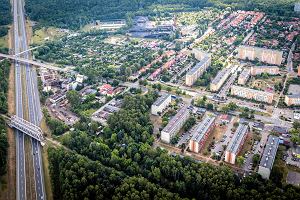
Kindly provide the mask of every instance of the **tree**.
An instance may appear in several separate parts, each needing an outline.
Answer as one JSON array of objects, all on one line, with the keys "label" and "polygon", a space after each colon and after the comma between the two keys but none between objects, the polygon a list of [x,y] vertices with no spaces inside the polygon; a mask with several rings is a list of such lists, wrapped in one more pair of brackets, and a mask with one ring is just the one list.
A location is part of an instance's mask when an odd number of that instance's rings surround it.
[{"label": "tree", "polygon": [[240,167],[244,164],[245,158],[242,156],[238,156],[237,159],[237,165]]},{"label": "tree", "polygon": [[260,155],[259,154],[255,154],[254,156],[253,154],[252,160],[254,168],[255,167],[258,165],[260,159]]},{"label": "tree", "polygon": [[208,103],[207,105],[207,109],[210,110],[214,110],[214,105],[212,103]]},{"label": "tree", "polygon": [[77,91],[71,90],[72,91],[68,91],[66,96],[68,100],[72,107],[73,108],[75,109],[79,107],[81,100],[79,93]]}]

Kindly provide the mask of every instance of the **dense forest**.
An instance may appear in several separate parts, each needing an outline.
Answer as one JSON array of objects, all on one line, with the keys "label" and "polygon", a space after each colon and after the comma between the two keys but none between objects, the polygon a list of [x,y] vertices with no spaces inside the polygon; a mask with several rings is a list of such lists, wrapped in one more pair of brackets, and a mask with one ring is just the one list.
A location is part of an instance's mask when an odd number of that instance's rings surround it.
[{"label": "dense forest", "polygon": [[187,11],[198,10],[204,7],[209,7],[214,6],[220,8],[230,7],[234,9],[243,9],[248,10],[259,9],[263,11],[277,15],[293,15],[293,9],[294,3],[298,0],[138,0],[134,1],[128,0],[66,0],[62,4],[60,0],[26,0],[26,11],[32,20],[38,21],[42,23],[42,25],[53,25],[62,28],[67,28],[76,29],[95,20],[104,20],[126,18],[134,14],[160,14],[171,11],[172,12]]},{"label": "dense forest", "polygon": [[0,62],[0,78],[1,76],[0,83],[0,113],[4,114],[6,113],[8,108],[7,101],[8,83],[9,74],[10,68],[10,62],[6,60]]},{"label": "dense forest", "polygon": [[8,0],[0,0],[0,31],[0,37],[7,35],[8,29],[7,25],[11,23],[12,17],[11,19],[10,6],[10,1]]},{"label": "dense forest", "polygon": [[7,155],[8,143],[6,133],[6,127],[4,119],[1,116],[0,118],[0,177],[6,173],[7,159]]},{"label": "dense forest", "polygon": [[63,149],[49,149],[50,172],[55,199],[193,199],[300,199],[300,189],[290,185],[286,186],[276,185],[272,182],[263,180],[260,176],[254,175],[240,180],[230,168],[223,166],[217,167],[204,163],[199,163],[188,157],[171,156],[164,150],[153,148],[152,126],[149,117],[149,108],[157,96],[156,92],[143,96],[139,95],[133,96],[125,96],[123,106],[120,112],[113,114],[108,121],[108,125],[100,136],[95,136],[95,130],[89,120],[83,119],[75,125],[75,130],[64,136],[63,144],[74,151],[70,152]]}]

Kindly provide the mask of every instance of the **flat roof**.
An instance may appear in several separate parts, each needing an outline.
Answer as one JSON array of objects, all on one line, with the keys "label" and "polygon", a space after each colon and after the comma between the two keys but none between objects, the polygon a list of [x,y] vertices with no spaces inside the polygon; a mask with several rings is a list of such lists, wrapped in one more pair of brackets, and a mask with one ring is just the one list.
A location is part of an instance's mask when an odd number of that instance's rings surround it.
[{"label": "flat roof", "polygon": [[241,73],[239,77],[245,77],[250,76],[250,70],[248,69],[244,69]]},{"label": "flat roof", "polygon": [[215,78],[213,79],[211,83],[214,84],[220,83],[219,82],[228,72],[228,75],[231,70],[231,68],[224,68],[220,71],[219,71]]},{"label": "flat roof", "polygon": [[283,52],[283,51],[272,49],[265,48],[261,47],[252,46],[246,45],[240,45],[239,48],[243,48],[252,49],[250,48],[264,51],[270,51],[277,52],[282,54]]},{"label": "flat roof", "polygon": [[263,68],[274,68],[274,69],[278,68],[279,70],[279,67],[277,66],[269,66],[266,65],[262,66],[252,66],[252,68],[260,69]]},{"label": "flat roof", "polygon": [[163,132],[170,133],[172,130],[173,129],[175,128],[175,124],[179,123],[179,122],[182,118],[182,116],[186,114],[188,111],[189,113],[188,106],[186,105],[182,107],[177,113],[170,121],[167,125],[163,130]]},{"label": "flat roof", "polygon": [[233,89],[240,90],[244,90],[248,92],[255,93],[259,94],[257,95],[263,95],[261,96],[268,95],[274,95],[274,94],[270,92],[257,90],[245,87],[238,86],[236,85],[232,85],[231,88]]},{"label": "flat roof", "polygon": [[262,167],[267,168],[271,170],[275,159],[279,143],[279,137],[271,135],[268,138],[265,148],[263,152],[261,160],[259,166]]},{"label": "flat roof", "polygon": [[153,104],[153,105],[158,106],[159,106],[167,99],[171,96],[171,94],[165,93],[157,99]]},{"label": "flat roof", "polygon": [[286,95],[290,98],[300,98],[300,94],[293,94],[291,95]]},{"label": "flat roof", "polygon": [[248,130],[248,125],[246,124],[239,124],[238,128],[237,129],[234,134],[234,135],[229,144],[227,148],[227,151],[231,152],[235,154],[239,153],[237,152],[240,146],[245,135],[247,134]]},{"label": "flat roof", "polygon": [[204,67],[204,64],[211,58],[207,56],[205,56],[202,60],[195,65],[190,71],[188,71],[187,75],[192,75],[200,68]]},{"label": "flat roof", "polygon": [[195,141],[199,143],[203,138],[207,131],[211,126],[214,122],[216,117],[214,116],[206,116],[204,120],[198,124],[196,128],[194,129],[192,133],[193,135],[191,140]]}]

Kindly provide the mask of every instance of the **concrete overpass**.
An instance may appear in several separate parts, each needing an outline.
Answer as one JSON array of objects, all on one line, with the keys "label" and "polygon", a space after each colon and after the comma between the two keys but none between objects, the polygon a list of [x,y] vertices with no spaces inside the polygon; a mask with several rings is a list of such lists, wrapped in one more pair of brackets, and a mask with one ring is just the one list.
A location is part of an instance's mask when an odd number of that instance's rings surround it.
[{"label": "concrete overpass", "polygon": [[0,53],[0,57],[8,59],[17,61],[24,64],[30,64],[34,66],[35,66],[52,70],[56,71],[65,72],[75,72],[70,67],[68,68],[61,68],[53,66],[52,65],[39,62],[23,58],[18,57],[14,55],[9,55]]}]

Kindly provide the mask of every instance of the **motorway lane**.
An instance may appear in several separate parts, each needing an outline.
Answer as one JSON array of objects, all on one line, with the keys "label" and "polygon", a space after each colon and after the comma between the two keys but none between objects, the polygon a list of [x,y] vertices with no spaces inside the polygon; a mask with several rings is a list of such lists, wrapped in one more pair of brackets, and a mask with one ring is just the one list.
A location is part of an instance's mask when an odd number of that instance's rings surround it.
[{"label": "motorway lane", "polygon": [[[28,98],[28,105],[29,121],[36,125],[39,125],[42,117],[39,97],[37,85],[37,77],[35,69],[28,64],[26,64],[25,67],[27,96]],[[44,186],[43,173],[41,169],[42,164],[40,144],[39,142],[32,138],[32,152],[33,158],[34,174],[36,190],[36,195],[37,199],[45,199],[45,191]],[[21,0],[20,1],[19,12],[20,16],[20,20],[22,31],[22,50],[25,51],[29,48],[28,47],[26,36],[25,20],[24,13],[24,7],[22,4]],[[25,59],[29,59],[29,51],[23,54]]]}]

